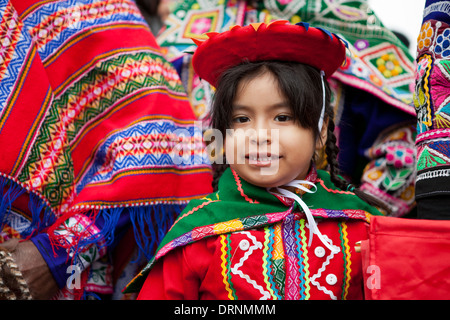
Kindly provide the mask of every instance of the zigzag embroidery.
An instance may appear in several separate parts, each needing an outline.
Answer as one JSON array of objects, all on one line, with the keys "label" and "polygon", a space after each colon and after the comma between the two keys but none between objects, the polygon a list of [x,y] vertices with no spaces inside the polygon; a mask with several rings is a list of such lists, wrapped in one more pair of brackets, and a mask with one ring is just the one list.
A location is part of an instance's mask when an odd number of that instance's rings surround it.
[{"label": "zigzag embroidery", "polygon": [[222,263],[221,264],[222,271],[221,273],[223,278],[223,282],[225,286],[225,289],[228,293],[228,297],[230,300],[234,300],[233,293],[231,289],[230,290],[230,285],[228,281],[227,268],[227,258],[226,260],[227,254],[227,247],[226,238],[228,238],[224,235],[220,235],[221,251],[222,252],[221,259]]},{"label": "zigzag embroidery", "polygon": [[297,239],[297,245],[299,252],[299,262],[298,262],[300,270],[303,270],[300,274],[301,288],[300,292],[304,300],[309,300],[310,296],[309,292],[310,288],[309,283],[310,282],[309,278],[310,272],[309,273],[308,250],[307,245],[305,228],[306,224],[305,219],[301,219],[298,223],[299,227],[296,227]]},{"label": "zigzag embroidery", "polygon": [[232,171],[233,175],[235,179],[237,187],[241,195],[247,202],[252,203],[260,203],[256,200],[250,199],[244,192],[242,188],[242,184],[239,177],[235,171],[233,169]]},{"label": "zigzag embroidery", "polygon": [[278,226],[279,229],[279,224],[274,226],[273,225],[268,227],[269,239],[268,248],[269,246],[270,250],[268,250],[268,259],[269,263],[267,264],[268,272],[268,280],[270,284],[273,289],[272,290],[274,295],[274,299],[279,300],[283,299],[282,298],[279,292],[279,289],[276,284],[275,281],[274,277],[276,272],[276,268],[274,254],[277,250],[277,245],[275,245],[275,228]]},{"label": "zigzag embroidery", "polygon": [[341,236],[341,240],[343,248],[345,248],[343,251],[345,264],[344,267],[345,272],[344,275],[344,286],[342,294],[342,300],[346,300],[348,294],[348,290],[350,286],[351,272],[352,271],[351,267],[351,255],[350,248],[348,244],[348,238],[347,225],[344,221],[340,225],[340,229],[342,233]]},{"label": "zigzag embroidery", "polygon": [[3,222],[4,224],[9,226],[16,231],[20,233],[20,234],[26,230],[30,227],[31,223],[28,219],[25,218],[21,215],[17,213],[12,210],[9,210],[7,215],[6,213],[5,218]]},{"label": "zigzag embroidery", "polygon": [[[310,278],[310,282],[314,285],[321,291],[322,291],[330,296],[332,300],[337,300],[337,298],[333,293],[333,292],[329,290],[320,284],[316,279],[321,277],[322,272],[324,272],[326,268],[330,263],[331,259],[335,256],[334,252],[330,251],[330,253],[327,257],[325,261],[323,263],[321,267],[316,274],[311,277]],[[332,241],[325,235],[323,235],[326,240],[330,243],[330,245],[334,247],[340,251],[340,248],[333,245]]]},{"label": "zigzag embroidery", "polygon": [[450,175],[450,169],[441,169],[439,170],[433,170],[428,172],[422,173],[417,176],[416,182],[422,180],[440,177],[449,177]]},{"label": "zigzag embroidery", "polygon": [[249,231],[243,231],[239,233],[241,233],[246,235],[252,242],[252,244],[241,258],[238,263],[231,267],[231,272],[234,274],[239,276],[252,286],[262,294],[261,300],[266,300],[271,298],[270,292],[266,291],[263,286],[257,284],[255,280],[251,279],[248,274],[244,274],[239,268],[241,268],[246,260],[250,257],[254,250],[258,249],[262,249],[263,247],[262,243],[257,240]]}]

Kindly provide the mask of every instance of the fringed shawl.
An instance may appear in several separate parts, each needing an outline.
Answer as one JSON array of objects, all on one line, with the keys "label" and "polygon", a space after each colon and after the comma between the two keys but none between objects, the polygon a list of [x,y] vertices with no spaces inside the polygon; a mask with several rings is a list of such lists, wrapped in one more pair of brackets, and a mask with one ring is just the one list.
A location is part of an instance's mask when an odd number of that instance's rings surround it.
[{"label": "fringed shawl", "polygon": [[134,226],[137,239],[143,253],[150,258],[163,234],[189,200],[201,197],[212,191],[210,170],[202,139],[202,130],[195,125],[195,118],[176,70],[165,60],[146,23],[132,0],[49,1],[15,0],[0,3],[2,50],[0,54],[0,187],[2,192],[0,200],[1,243],[12,237],[30,239],[45,232],[54,246],[49,251],[65,248],[69,260],[91,243],[100,248],[113,243],[118,220],[126,217],[125,225]]}]

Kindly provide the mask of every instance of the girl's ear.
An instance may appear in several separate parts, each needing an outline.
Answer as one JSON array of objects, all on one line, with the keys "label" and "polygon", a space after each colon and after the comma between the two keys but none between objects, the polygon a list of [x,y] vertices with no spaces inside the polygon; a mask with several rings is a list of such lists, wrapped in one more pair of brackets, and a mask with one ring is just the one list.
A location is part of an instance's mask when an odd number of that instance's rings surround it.
[{"label": "girl's ear", "polygon": [[321,131],[319,137],[316,142],[316,150],[321,150],[325,145],[327,140],[328,130],[328,125],[329,119],[327,116],[324,120]]}]

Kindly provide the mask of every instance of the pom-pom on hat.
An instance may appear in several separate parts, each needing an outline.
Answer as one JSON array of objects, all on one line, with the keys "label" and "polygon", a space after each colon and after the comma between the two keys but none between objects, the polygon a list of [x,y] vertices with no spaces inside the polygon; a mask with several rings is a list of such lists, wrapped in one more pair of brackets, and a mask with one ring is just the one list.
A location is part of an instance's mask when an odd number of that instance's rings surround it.
[{"label": "pom-pom on hat", "polygon": [[296,62],[310,65],[325,73],[327,79],[345,62],[346,44],[339,37],[324,29],[312,27],[306,23],[292,24],[285,20],[278,20],[268,24],[262,23],[252,24],[243,27],[235,26],[222,33],[211,32],[206,34],[208,39],[204,40],[192,39],[198,46],[193,56],[193,68],[200,78],[205,80],[215,87],[221,74],[228,69],[247,61],[251,62],[272,60]]}]

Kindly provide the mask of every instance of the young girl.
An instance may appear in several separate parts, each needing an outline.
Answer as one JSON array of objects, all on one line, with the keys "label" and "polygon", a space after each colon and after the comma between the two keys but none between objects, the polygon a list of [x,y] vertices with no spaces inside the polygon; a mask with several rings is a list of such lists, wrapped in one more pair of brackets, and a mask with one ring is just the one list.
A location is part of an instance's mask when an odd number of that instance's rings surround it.
[{"label": "young girl", "polygon": [[[291,25],[284,20],[268,24],[256,24],[243,27],[235,27],[224,33],[208,35],[209,39],[199,44],[193,58],[194,67],[201,77],[217,88],[212,113],[212,125],[224,135],[225,155],[230,168],[224,171],[219,182],[218,191],[201,200],[191,201],[167,234],[155,257],[129,285],[125,291],[140,290],[139,299],[357,299],[363,297],[363,273],[360,253],[355,248],[361,240],[367,239],[367,230],[371,214],[379,215],[379,211],[355,195],[356,190],[338,176],[336,139],[334,135],[333,112],[329,106],[330,92],[326,79],[343,63],[345,56],[345,45],[335,34],[303,24]],[[316,170],[314,165],[315,153],[325,146],[330,172]]]}]

